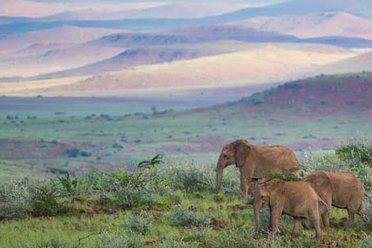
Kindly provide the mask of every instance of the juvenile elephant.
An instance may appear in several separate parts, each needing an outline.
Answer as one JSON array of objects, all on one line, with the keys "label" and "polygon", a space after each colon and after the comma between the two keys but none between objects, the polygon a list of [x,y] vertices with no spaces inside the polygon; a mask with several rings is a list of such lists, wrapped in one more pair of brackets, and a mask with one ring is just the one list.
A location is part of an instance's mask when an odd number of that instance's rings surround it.
[{"label": "juvenile elephant", "polygon": [[328,211],[328,207],[311,186],[309,183],[302,181],[285,181],[278,179],[274,179],[269,181],[259,184],[254,193],[254,213],[256,226],[256,230],[260,228],[260,209],[266,204],[268,204],[270,209],[270,217],[271,231],[276,235],[279,231],[278,226],[281,215],[285,214],[293,217],[294,221],[294,226],[292,234],[295,238],[298,234],[302,224],[302,220],[307,219],[312,223],[316,233],[315,238],[319,241],[321,237],[320,220],[320,214]]},{"label": "juvenile elephant", "polygon": [[278,174],[297,175],[300,165],[299,161],[293,151],[286,147],[282,146],[257,146],[245,140],[240,139],[224,146],[219,157],[216,170],[216,192],[218,193],[221,187],[224,167],[234,164],[240,169],[240,178],[242,194],[244,199],[248,198],[249,186],[252,178],[257,179],[261,178],[270,174]]},{"label": "juvenile elephant", "polygon": [[[339,172],[335,173],[320,171],[316,171],[306,176],[304,180],[310,184],[321,198],[325,202],[329,208],[333,206],[338,208],[347,209],[349,218],[346,227],[349,228],[353,224],[355,212],[363,218],[364,222],[366,220],[364,216],[365,207],[363,201],[365,194],[365,190],[360,180],[354,175],[348,172]],[[330,226],[329,219],[329,212],[322,214],[323,225],[327,228]]]}]

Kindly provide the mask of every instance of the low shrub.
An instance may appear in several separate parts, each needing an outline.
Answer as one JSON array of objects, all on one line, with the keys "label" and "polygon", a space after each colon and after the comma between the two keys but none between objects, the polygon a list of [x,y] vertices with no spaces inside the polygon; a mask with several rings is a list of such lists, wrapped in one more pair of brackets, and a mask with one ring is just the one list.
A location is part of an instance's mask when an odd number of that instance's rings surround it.
[{"label": "low shrub", "polygon": [[[191,193],[203,191],[214,192],[216,176],[215,171],[215,166],[205,165],[200,165],[193,162],[190,165],[189,161],[177,160],[179,161],[166,161],[163,166],[161,172],[165,178],[169,180],[172,188],[177,189],[183,191],[187,193]],[[224,176],[221,189],[223,193],[236,195],[240,194],[240,190],[239,186],[240,184],[238,172],[235,168],[227,168],[224,172]]]},{"label": "low shrub", "polygon": [[362,248],[367,248],[371,247],[372,241],[372,236],[370,233],[369,235],[365,234],[363,238],[357,242],[355,247]]},{"label": "low shrub", "polygon": [[54,216],[63,214],[68,211],[68,203],[66,199],[61,196],[55,184],[50,181],[31,181],[27,178],[22,180],[13,182],[1,186],[0,191],[0,219],[22,218],[30,215],[35,216]]},{"label": "low shrub", "polygon": [[206,226],[210,224],[210,219],[205,215],[196,213],[192,211],[188,208],[182,207],[177,208],[177,209],[170,213],[169,217],[169,221],[172,226]]},{"label": "low shrub", "polygon": [[56,185],[53,183],[46,183],[42,182],[30,188],[30,192],[31,196],[30,195],[31,214],[34,216],[54,216],[66,213],[68,211],[67,204],[66,200],[62,198],[57,189]]},{"label": "low shrub", "polygon": [[31,195],[29,190],[29,186],[30,182],[28,179],[23,179],[19,181],[15,181],[5,184],[0,187],[0,219],[22,218],[27,216],[31,211],[31,204],[30,206],[31,199]]},{"label": "low shrub", "polygon": [[372,168],[372,142],[369,140],[357,138],[351,140],[346,144],[340,146],[336,151],[336,155],[341,159],[345,161],[350,161],[354,163],[349,165],[353,166],[357,166],[361,163],[369,164]]},{"label": "low shrub", "polygon": [[[20,248],[71,248],[71,246],[61,241],[57,240],[52,240],[48,241],[44,241],[39,243],[35,245],[29,245],[23,246],[25,245],[19,246],[19,247]],[[15,248],[18,248],[16,245]]]},{"label": "low shrub", "polygon": [[207,242],[207,236],[205,231],[199,230],[196,232],[194,232],[190,234],[184,236],[182,240],[182,241],[194,244],[194,243],[200,245],[205,245]]},{"label": "low shrub", "polygon": [[133,214],[129,216],[125,224],[124,225],[127,229],[134,233],[136,233],[144,235],[148,234],[150,232],[153,221],[153,216],[147,213],[143,212],[139,214]]},{"label": "low shrub", "polygon": [[115,192],[114,195],[116,199],[116,205],[121,208],[124,209],[130,209],[138,207],[149,209],[151,209],[155,207],[156,203],[155,197],[152,193],[145,190],[135,190],[129,187],[125,187],[127,188],[122,188]]},{"label": "low shrub", "polygon": [[122,234],[116,233],[103,233],[99,241],[99,247],[102,248],[143,248],[144,246],[144,242],[141,236],[137,234],[133,233],[126,233]]},{"label": "low shrub", "polygon": [[78,178],[74,178],[67,172],[62,176],[57,178],[58,180],[58,181],[62,187],[63,191],[62,194],[65,194],[66,196],[75,195],[77,192],[78,182]]},{"label": "low shrub", "polygon": [[304,167],[309,169],[310,170],[321,170],[335,172],[349,169],[347,166],[346,162],[339,159],[337,155],[334,154],[334,152],[307,152],[304,156],[303,163]]},{"label": "low shrub", "polygon": [[171,240],[167,241],[164,241],[157,247],[162,248],[197,248],[201,246],[196,242],[188,242],[182,241]]},{"label": "low shrub", "polygon": [[224,230],[220,236],[215,240],[213,244],[214,246],[212,247],[221,248],[254,248],[258,247],[258,242],[254,238],[254,232],[249,231],[243,228],[241,229],[232,229]]}]

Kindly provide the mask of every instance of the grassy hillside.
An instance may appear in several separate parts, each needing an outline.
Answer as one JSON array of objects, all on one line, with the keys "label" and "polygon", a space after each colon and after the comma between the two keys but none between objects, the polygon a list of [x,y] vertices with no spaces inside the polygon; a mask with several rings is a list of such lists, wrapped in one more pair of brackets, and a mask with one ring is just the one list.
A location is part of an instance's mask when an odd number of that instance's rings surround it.
[{"label": "grassy hillside", "polygon": [[[10,98],[1,98],[1,107],[0,158],[8,160],[17,160],[34,166],[34,170],[43,173],[62,173],[68,171],[79,174],[95,167],[110,169],[128,166],[136,162],[145,155],[149,156],[160,153],[179,158],[188,158],[209,163],[215,163],[221,147],[229,141],[239,138],[247,138],[258,144],[285,144],[298,151],[309,150],[332,149],[347,138],[360,135],[371,136],[371,94],[372,78],[370,73],[350,75],[324,76],[289,83],[235,102],[208,108],[183,111],[174,111],[182,108],[182,103],[167,102],[153,107],[151,102],[140,105],[123,100],[94,99],[87,101],[76,99],[62,98],[55,102],[53,98],[38,98],[34,101],[18,98],[11,103]],[[235,90],[241,94],[241,88]],[[196,98],[190,97],[189,102]]]}]

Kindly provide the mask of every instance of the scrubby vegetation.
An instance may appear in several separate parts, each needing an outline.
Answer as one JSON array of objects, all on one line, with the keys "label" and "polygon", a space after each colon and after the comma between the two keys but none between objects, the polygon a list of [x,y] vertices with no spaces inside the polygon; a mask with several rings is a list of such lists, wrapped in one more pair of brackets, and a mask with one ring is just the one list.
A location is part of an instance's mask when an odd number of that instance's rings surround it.
[{"label": "scrubby vegetation", "polygon": [[[156,247],[311,247],[368,247],[372,239],[372,199],[367,197],[365,201],[369,223],[363,223],[358,217],[355,227],[348,231],[341,229],[346,217],[346,210],[332,209],[331,220],[335,227],[325,232],[321,245],[311,241],[312,230],[303,230],[301,238],[292,241],[291,237],[292,219],[284,216],[279,226],[282,232],[280,236],[274,236],[254,231],[252,199],[243,203],[240,198],[239,175],[236,169],[232,167],[226,168],[221,195],[213,194],[215,179],[214,165],[202,165],[185,161],[168,160],[158,156],[152,159],[142,162],[134,172],[124,170],[112,172],[93,170],[85,176],[78,177],[68,174],[49,180],[22,179],[3,184],[0,189],[0,247]],[[303,159],[304,168],[302,176],[312,170],[351,171],[360,177],[370,195],[372,184],[372,170],[370,141],[358,139],[341,146],[334,152],[306,153]],[[266,211],[263,215],[263,222],[267,223],[268,215]],[[14,235],[27,238],[13,239]]]}]

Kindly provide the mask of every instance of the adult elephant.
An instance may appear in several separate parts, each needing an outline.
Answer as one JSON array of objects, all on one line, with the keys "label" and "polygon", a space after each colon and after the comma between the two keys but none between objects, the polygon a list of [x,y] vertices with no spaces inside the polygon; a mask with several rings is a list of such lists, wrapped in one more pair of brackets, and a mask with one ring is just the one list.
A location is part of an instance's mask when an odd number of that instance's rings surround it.
[{"label": "adult elephant", "polygon": [[273,146],[261,146],[255,145],[246,140],[240,139],[224,146],[219,157],[216,170],[216,193],[220,191],[223,175],[223,170],[228,166],[234,164],[240,169],[240,176],[242,195],[245,200],[248,197],[249,185],[252,179],[258,179],[271,174],[276,174],[297,175],[300,167],[300,164],[296,156],[293,151],[286,147],[277,145]]},{"label": "adult elephant", "polygon": [[[366,194],[363,184],[355,175],[349,172],[336,172],[314,171],[303,179],[310,184],[325,203],[331,208],[331,206],[347,210],[349,216],[346,228],[352,227],[355,214],[359,214],[366,223],[367,219],[365,213],[365,207],[363,200]],[[325,212],[322,216],[323,223],[326,228],[330,228],[329,213]]]}]

